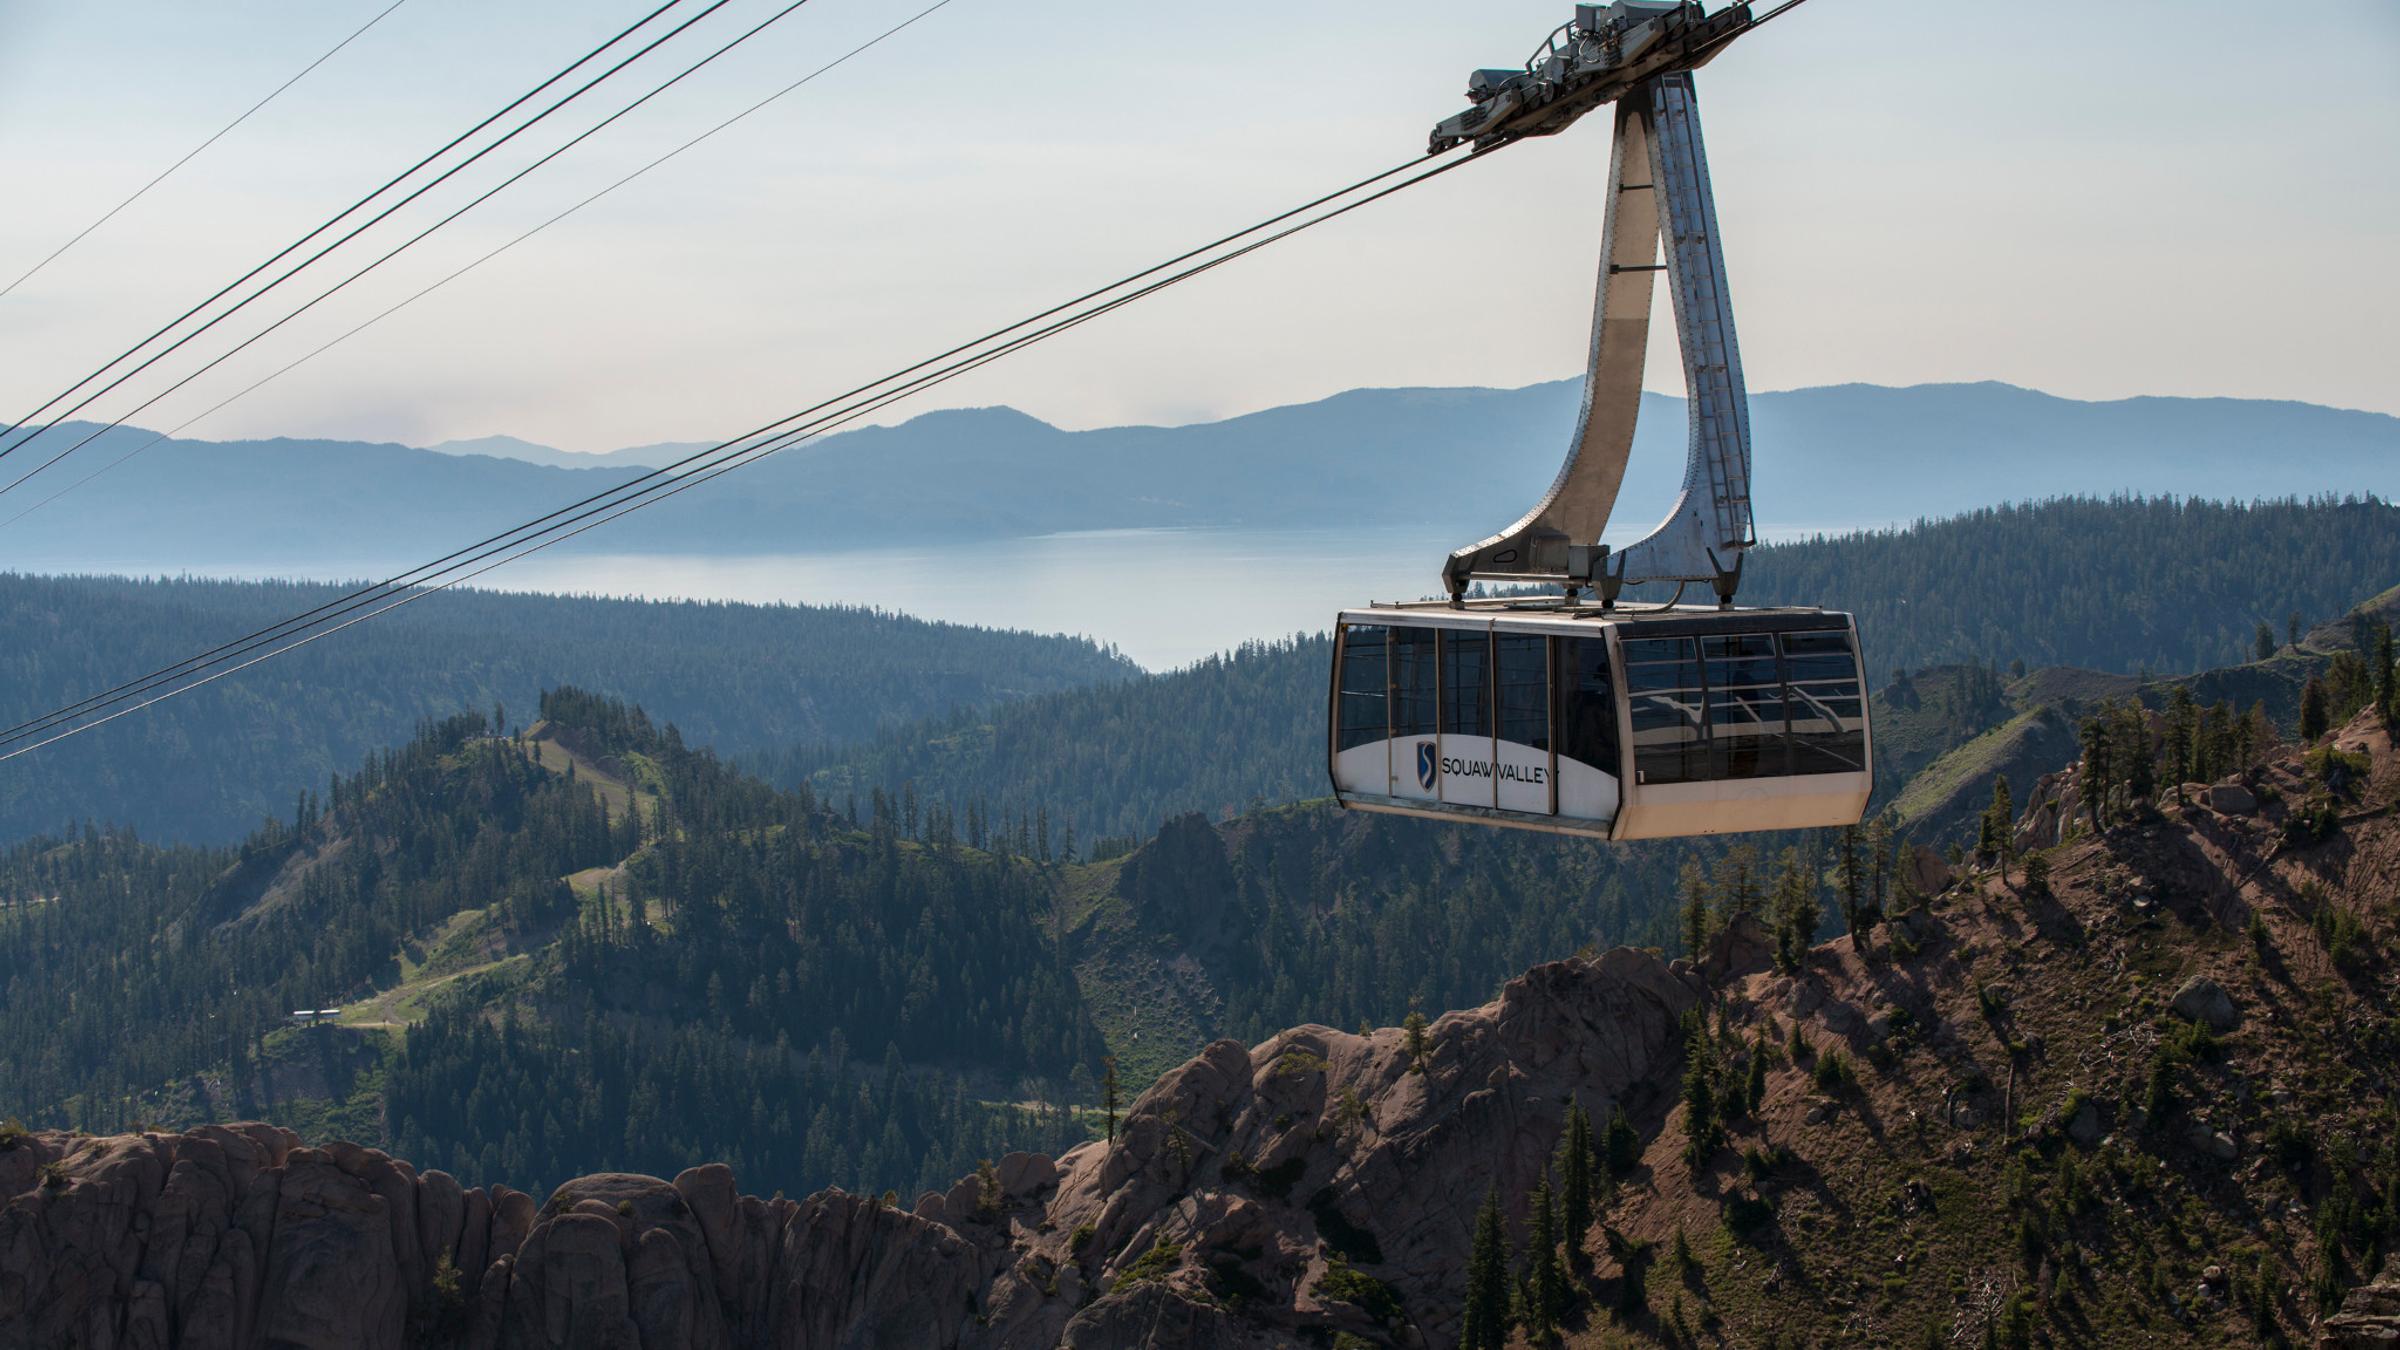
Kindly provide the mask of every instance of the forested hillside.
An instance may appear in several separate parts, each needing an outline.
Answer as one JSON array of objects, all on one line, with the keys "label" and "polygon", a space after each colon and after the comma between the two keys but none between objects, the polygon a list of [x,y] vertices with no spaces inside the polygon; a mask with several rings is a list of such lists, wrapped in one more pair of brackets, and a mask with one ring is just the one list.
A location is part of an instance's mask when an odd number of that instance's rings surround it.
[{"label": "forested hillside", "polygon": [[[15,845],[0,860],[0,1116],[114,1126],[154,1115],[342,1114],[343,1128],[403,1139],[428,1160],[555,1179],[594,1164],[657,1165],[668,1156],[749,1156],[794,1186],[945,1176],[993,1134],[1047,1139],[1064,1117],[970,1104],[954,1077],[963,1068],[999,1083],[1037,1072],[1059,1081],[1100,1061],[1042,924],[1048,879],[1030,860],[900,844],[890,820],[862,830],[808,802],[742,779],[625,706],[570,692],[549,697],[535,737],[506,739],[478,712],[438,722],[232,849],[163,848],[96,831]],[[289,1009],[348,1006],[348,1026],[286,1029]],[[369,1072],[347,1072],[379,1037],[428,1018]]]},{"label": "forested hillside", "polygon": [[882,790],[897,794],[908,785],[932,800],[987,802],[1020,815],[1047,809],[1086,842],[1144,838],[1171,815],[1199,810],[1213,818],[1257,804],[1288,802],[1329,792],[1323,764],[1323,718],[1331,648],[1325,635],[1249,644],[1173,672],[956,713],[920,724],[885,729],[865,746],[803,746],[741,757],[764,777],[790,786],[809,781],[826,796]]},{"label": "forested hillside", "polygon": [[[1086,641],[964,627],[851,608],[643,602],[457,591],[429,599],[45,751],[0,765],[0,841],[91,820],[133,825],[149,838],[230,843],[372,753],[404,743],[420,719],[500,709],[521,720],[544,688],[569,682],[646,704],[693,742],[731,749],[858,738],[885,726],[1137,673],[1135,667]],[[38,715],[332,599],[341,588],[308,584],[0,575],[0,726]]]},{"label": "forested hillside", "polygon": [[[2377,501],[2239,504],[2124,499],[2008,507],[1896,530],[1761,547],[1750,557],[1743,603],[1816,603],[1856,611],[1875,686],[1933,665],[2076,667],[2102,672],[2172,674],[2235,665],[2252,655],[2261,623],[2281,642],[2290,631],[2335,618],[2400,577],[2400,509]],[[1256,644],[1183,670],[1124,684],[1068,691],[885,732],[863,746],[798,748],[749,760],[775,782],[813,781],[826,792],[915,789],[936,800],[978,799],[1028,814],[1040,807],[1072,822],[1080,835],[1145,835],[1178,811],[1213,815],[1324,795],[1323,718],[1330,649],[1322,639]],[[1995,689],[1983,698],[1986,713],[2001,708]]]},{"label": "forested hillside", "polygon": [[[784,1189],[941,1184],[1003,1145],[1053,1147],[1084,1128],[1055,1103],[1097,1101],[1113,1054],[1130,1088],[1217,1034],[1253,1035],[1292,1019],[1352,1024],[1480,998],[1543,953],[1666,935],[1676,853],[1344,815],[1320,806],[1272,813],[1220,830],[1186,818],[1134,853],[1075,863],[1045,818],[875,794],[835,805],[752,781],[623,704],[570,690],[548,694],[528,731],[503,736],[483,713],[445,718],[231,849],[156,846],[97,830],[14,845],[0,864],[0,1116],[94,1128],[251,1115],[398,1144],[414,1159],[470,1177],[549,1183],[578,1172],[726,1158]],[[339,1026],[289,1027],[291,1008],[343,1008]]]},{"label": "forested hillside", "polygon": [[[515,734],[475,712],[440,721],[232,848],[165,847],[89,829],[0,851],[0,1118],[102,1129],[250,1116],[382,1144],[466,1179],[545,1187],[576,1173],[735,1161],[765,1187],[914,1193],[1015,1146],[1054,1150],[1086,1134],[1113,1072],[1120,1100],[1218,1035],[1254,1041],[1287,1024],[1386,1025],[1478,1001],[1527,964],[1624,942],[1687,951],[1714,916],[1751,915],[1789,953],[1843,921],[1844,849],[1873,885],[1846,900],[1862,918],[1916,903],[1905,837],[1877,831],[1621,845],[1339,812],[1321,803],[1251,812],[1223,825],[1181,815],[1136,849],[1107,841],[1090,861],[1055,815],[870,790],[862,800],[770,789],[621,702],[561,689]],[[2111,680],[1951,667],[1908,680],[1894,738],[1926,776],[1946,771],[1941,748],[2038,687],[2094,695],[2127,801],[2191,772],[2213,778],[2283,754],[2275,734],[2244,740],[2215,709],[2168,700],[2156,738]],[[2317,661],[2316,724],[2393,694],[2394,673],[2342,651],[2281,653],[2253,666]],[[290,1027],[288,1009],[340,1007],[335,1025]],[[2247,667],[2214,677],[2230,685],[2281,676]]]},{"label": "forested hillside", "polygon": [[2400,579],[2400,508],[2384,500],[2350,498],[2241,504],[2167,499],[2061,500],[1997,507],[1912,527],[1773,545],[1752,556],[1742,597],[1744,603],[1820,603],[1856,612],[1871,665],[1878,675],[1934,663],[1964,661],[2171,674],[2236,664],[2249,655],[2261,622],[2282,636],[2295,619],[2304,627],[2339,615]]}]

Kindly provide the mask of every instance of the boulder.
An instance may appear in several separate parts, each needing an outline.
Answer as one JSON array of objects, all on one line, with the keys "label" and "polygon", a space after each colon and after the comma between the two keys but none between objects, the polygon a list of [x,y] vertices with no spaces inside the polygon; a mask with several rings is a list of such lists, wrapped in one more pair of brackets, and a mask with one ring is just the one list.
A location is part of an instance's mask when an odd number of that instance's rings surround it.
[{"label": "boulder", "polygon": [[1942,933],[1942,924],[1929,910],[1917,909],[1892,916],[1887,922],[1887,927],[1897,934],[1904,936],[1909,944],[1920,949],[1930,946]]},{"label": "boulder", "polygon": [[589,1213],[567,1212],[540,1222],[515,1257],[501,1333],[504,1343],[539,1350],[642,1350],[640,1332],[633,1323],[620,1232],[610,1219]]},{"label": "boulder", "polygon": [[276,1189],[271,1240],[267,1244],[255,1323],[259,1343],[293,1350],[400,1350],[406,1299],[389,1205],[361,1178],[341,1168],[319,1149],[293,1151]]},{"label": "boulder", "polygon": [[1063,1350],[1238,1350],[1258,1350],[1291,1343],[1281,1338],[1268,1338],[1262,1330],[1211,1304],[1191,1298],[1155,1279],[1115,1291],[1072,1317],[1059,1344]]},{"label": "boulder", "polygon": [[779,1345],[954,1347],[976,1311],[985,1273],[976,1249],[948,1228],[866,1199],[828,1190],[803,1202],[788,1222],[778,1261],[770,1274],[772,1301],[768,1309]]},{"label": "boulder", "polygon": [[2237,780],[2212,785],[2207,791],[2206,801],[2210,809],[2221,814],[2234,815],[2250,815],[2258,810],[2258,801],[2251,789]]},{"label": "boulder", "polygon": [[1913,880],[1919,893],[1927,896],[1936,895],[1948,890],[1955,880],[1954,872],[1939,852],[1925,845],[1917,845],[1906,864],[1911,870]]},{"label": "boulder", "polygon": [[2029,796],[2027,808],[2015,826],[2014,843],[2018,855],[2054,846],[2059,843],[2067,823],[2072,819],[2061,797],[2061,783],[2067,774],[2048,774],[2038,780]]},{"label": "boulder", "polygon": [[1002,1194],[1011,1199],[1031,1199],[1056,1183],[1059,1174],[1054,1163],[1048,1156],[1024,1152],[1010,1152],[1002,1158],[996,1168]]},{"label": "boulder", "polygon": [[2065,1130],[2070,1140],[2082,1147],[2088,1148],[2098,1144],[2105,1131],[2100,1112],[2095,1102],[2087,1098],[2080,1103],[2078,1109],[2065,1121]]},{"label": "boulder", "polygon": [[1711,986],[1719,986],[1734,978],[1768,969],[1772,963],[1774,950],[1770,936],[1756,917],[1748,914],[1738,914],[1717,929],[1699,966],[1700,972]]},{"label": "boulder", "polygon": [[2238,1011],[2226,991],[2210,978],[2194,976],[2178,988],[2171,1005],[2177,1015],[2188,1020],[2203,1022],[2213,1031],[2224,1032],[2234,1029],[2239,1021]]},{"label": "boulder", "polygon": [[437,1169],[420,1175],[416,1207],[417,1227],[416,1237],[422,1268],[430,1275],[446,1256],[455,1270],[459,1265],[457,1252],[466,1212],[465,1191],[453,1177]]},{"label": "boulder", "polygon": [[2325,1320],[2320,1331],[2319,1350],[2389,1350],[2400,1345],[2400,1256],[2388,1260],[2379,1278],[2351,1289],[2338,1312]]},{"label": "boulder", "polygon": [[2187,1143],[2196,1151],[2220,1161],[2231,1162],[2238,1156],[2238,1145],[2230,1135],[2204,1124],[2195,1124],[2187,1131]]}]

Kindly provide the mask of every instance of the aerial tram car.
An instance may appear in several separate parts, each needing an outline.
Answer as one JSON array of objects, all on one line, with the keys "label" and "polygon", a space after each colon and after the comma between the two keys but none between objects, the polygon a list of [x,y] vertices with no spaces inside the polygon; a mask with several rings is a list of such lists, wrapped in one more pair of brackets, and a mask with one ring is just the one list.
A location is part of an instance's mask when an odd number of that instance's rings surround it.
[{"label": "aerial tram car", "polygon": [[[1580,415],[1564,466],[1542,501],[1511,527],[1450,554],[1441,573],[1446,598],[1344,610],[1336,620],[1326,753],[1335,794],[1345,807],[1625,840],[1857,824],[1872,794],[1872,738],[1858,635],[1851,615],[1812,608],[1735,608],[1743,557],[1754,542],[1746,397],[1690,72],[1760,20],[1742,3],[1712,13],[1682,0],[1582,4],[1520,70],[1479,70],[1469,78],[1470,108],[1434,128],[1433,151],[1556,133],[1593,108],[1615,104],[1598,288]],[[1683,488],[1663,524],[1619,551],[1600,542],[1623,480],[1638,408],[1656,272],[1668,279],[1691,413]],[[1665,603],[1627,602],[1625,587],[1673,583]],[[1681,603],[1694,584],[1709,586],[1715,603]]]}]

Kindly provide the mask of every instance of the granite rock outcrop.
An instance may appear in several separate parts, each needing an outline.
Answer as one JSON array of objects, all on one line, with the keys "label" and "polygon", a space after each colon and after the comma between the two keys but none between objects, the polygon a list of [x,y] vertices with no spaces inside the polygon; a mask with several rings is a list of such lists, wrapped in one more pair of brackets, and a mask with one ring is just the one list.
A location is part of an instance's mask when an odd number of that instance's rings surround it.
[{"label": "granite rock outcrop", "polygon": [[[1622,1102],[1640,1110],[1671,1090],[1680,1016],[1703,997],[1699,977],[1643,952],[1624,950],[1533,968],[1484,1007],[1442,1016],[1415,1050],[1399,1028],[1356,1034],[1304,1025],[1251,1048],[1221,1040],[1160,1080],[1128,1110],[1113,1141],[1094,1141],[1056,1160],[1020,1153],[908,1209],[832,1190],[801,1200],[746,1197],[723,1165],[695,1166],[672,1180],[610,1173],[568,1181],[543,1202],[503,1186],[476,1187],[351,1143],[308,1148],[289,1130],[253,1123],[103,1138],[35,1131],[0,1149],[0,1349],[352,1350],[447,1344],[479,1350],[803,1350],[807,1347],[1271,1346],[1348,1329],[1384,1341],[1445,1346],[1455,1339],[1473,1214],[1487,1192],[1521,1193],[1550,1159],[1572,1101],[1601,1116]],[[1360,1274],[1389,1294],[1357,1303]]]}]

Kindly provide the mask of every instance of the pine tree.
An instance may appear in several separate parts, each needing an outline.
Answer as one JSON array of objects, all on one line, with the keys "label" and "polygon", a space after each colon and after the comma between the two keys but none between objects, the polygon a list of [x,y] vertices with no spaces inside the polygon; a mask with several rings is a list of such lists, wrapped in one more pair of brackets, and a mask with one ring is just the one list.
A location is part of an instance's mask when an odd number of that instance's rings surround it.
[{"label": "pine tree", "polygon": [[1887,912],[1886,906],[1896,866],[1894,827],[1891,815],[1887,812],[1876,816],[1869,822],[1866,839],[1869,861],[1869,891],[1870,923],[1880,921]]},{"label": "pine tree", "polygon": [[1990,851],[1998,859],[2000,879],[2005,884],[2014,851],[2016,815],[2007,777],[2003,774],[1995,776],[1992,799],[1986,817],[1991,846]]},{"label": "pine tree", "polygon": [[1685,1039],[1686,1063],[1682,1086],[1682,1097],[1686,1110],[1686,1158],[1696,1172],[1703,1167],[1722,1141],[1722,1132],[1718,1122],[1718,1104],[1713,1084],[1715,1067],[1714,1048],[1701,1018],[1690,1017]]},{"label": "pine tree", "polygon": [[1774,936],[1776,941],[1776,965],[1786,973],[1796,972],[1804,962],[1822,919],[1818,879],[1796,847],[1785,850],[1776,887]]},{"label": "pine tree", "polygon": [[1912,912],[1921,907],[1925,898],[1920,887],[1915,864],[1916,847],[1912,838],[1903,838],[1894,845],[1891,890],[1891,904],[1894,912],[1905,913]]},{"label": "pine tree", "polygon": [[1116,1060],[1114,1056],[1107,1056],[1103,1058],[1104,1071],[1103,1084],[1104,1106],[1108,1142],[1113,1145],[1118,1121],[1119,1093]]},{"label": "pine tree", "polygon": [[2330,717],[2328,693],[2322,680],[2312,676],[2303,687],[2300,712],[2299,735],[2303,744],[2312,743],[2324,735],[2328,729]]},{"label": "pine tree", "polygon": [[1686,860],[1682,866],[1678,881],[1678,889],[1682,898],[1680,924],[1686,955],[1696,963],[1703,958],[1709,935],[1708,884],[1697,860]]},{"label": "pine tree", "polygon": [[2099,712],[2084,722],[2080,737],[2082,749],[2081,785],[2091,822],[2096,831],[2106,827],[2106,801],[2113,782],[2113,766],[2111,762],[2111,731],[2109,711],[2104,704]]},{"label": "pine tree", "polygon": [[1562,1238],[1570,1265],[1581,1266],[1583,1259],[1583,1240],[1593,1219],[1594,1144],[1590,1117],[1579,1102],[1570,1106],[1558,1164],[1561,1180],[1562,1216]]},{"label": "pine tree", "polygon": [[1750,1051],[1744,1090],[1744,1105],[1747,1112],[1755,1114],[1763,1102],[1767,1088],[1767,1065],[1769,1049],[1765,1031],[1762,1026]]},{"label": "pine tree", "polygon": [[2254,653],[2257,660],[2264,661],[2271,659],[2276,653],[2278,646],[2273,628],[2270,624],[2262,620],[2257,626],[2254,642]]},{"label": "pine tree", "polygon": [[1508,1308],[1510,1299],[1507,1252],[1497,1189],[1490,1190],[1477,1216],[1467,1271],[1467,1291],[1459,1344],[1461,1350],[1504,1350],[1509,1329]]},{"label": "pine tree", "polygon": [[1714,876],[1717,895],[1715,908],[1721,923],[1740,915],[1758,915],[1765,898],[1758,876],[1759,860],[1756,846],[1745,842],[1731,845],[1719,861]]},{"label": "pine tree", "polygon": [[1853,825],[1842,828],[1836,862],[1837,882],[1846,931],[1852,936],[1854,948],[1863,958],[1868,952],[1869,938],[1867,928],[1865,833],[1859,826]]},{"label": "pine tree", "polygon": [[2037,849],[2025,856],[2023,873],[2025,889],[2029,894],[2046,897],[2049,893],[2050,873],[2049,855],[2046,851]]},{"label": "pine tree", "polygon": [[2376,679],[2376,704],[2388,726],[2400,727],[2400,654],[2396,654],[2394,629],[2388,622],[2380,626],[2376,649],[2375,673]]},{"label": "pine tree", "polygon": [[1614,1105],[1606,1126],[1603,1143],[1606,1165],[1611,1175],[1621,1177],[1631,1172],[1639,1163],[1641,1151],[1640,1138],[1622,1104]]},{"label": "pine tree", "polygon": [[2124,750],[2121,758],[2125,774],[2125,785],[2129,801],[2140,801],[2151,797],[2154,791],[2156,767],[2148,714],[2138,700],[2129,700],[2123,709],[2117,743]]},{"label": "pine tree", "polygon": [[1566,1281],[1560,1258],[1556,1206],[1551,1188],[1546,1180],[1538,1183],[1530,1199],[1530,1216],[1527,1326],[1529,1337],[1537,1343],[1550,1341],[1565,1304]]},{"label": "pine tree", "polygon": [[2194,775],[2199,737],[2198,708],[2188,686],[2177,684],[2170,698],[2166,738],[2168,772],[2175,785],[2178,803],[2185,802],[2184,784]]}]

